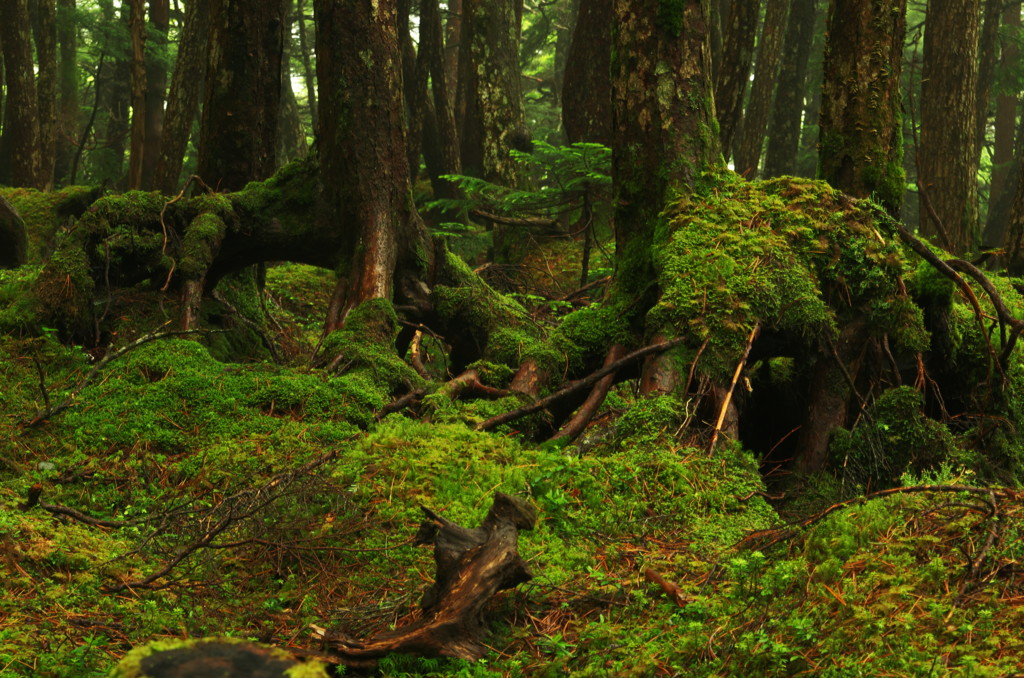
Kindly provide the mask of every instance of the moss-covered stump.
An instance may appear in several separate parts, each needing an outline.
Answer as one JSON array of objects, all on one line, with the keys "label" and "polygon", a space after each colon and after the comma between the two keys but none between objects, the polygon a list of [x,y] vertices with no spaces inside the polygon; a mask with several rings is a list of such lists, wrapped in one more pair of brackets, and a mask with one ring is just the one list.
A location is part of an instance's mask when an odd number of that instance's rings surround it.
[{"label": "moss-covered stump", "polygon": [[[681,373],[677,379],[645,375],[649,382],[681,385],[695,360],[695,374],[713,405],[710,422],[724,404],[722,396],[748,350],[750,367],[778,358],[794,358],[798,412],[786,413],[790,429],[799,429],[789,450],[803,470],[820,470],[826,465],[829,431],[847,423],[847,412],[859,407],[858,397],[869,397],[883,381],[900,384],[899,363],[912,363],[914,355],[929,348],[922,312],[907,293],[901,277],[909,269],[900,241],[881,224],[870,202],[852,200],[821,182],[788,177],[749,183],[730,173],[709,174],[691,195],[680,197],[670,207],[654,258],[660,297],[644,318],[647,333],[655,337],[687,337],[687,342],[668,359],[661,359],[652,369]],[[757,389],[737,396],[740,407],[759,407]],[[766,442],[766,451],[777,439]]]},{"label": "moss-covered stump", "polygon": [[212,639],[156,641],[134,649],[111,671],[111,678],[328,678],[325,665],[319,662],[299,662],[289,653],[281,649],[228,638],[224,639]]}]

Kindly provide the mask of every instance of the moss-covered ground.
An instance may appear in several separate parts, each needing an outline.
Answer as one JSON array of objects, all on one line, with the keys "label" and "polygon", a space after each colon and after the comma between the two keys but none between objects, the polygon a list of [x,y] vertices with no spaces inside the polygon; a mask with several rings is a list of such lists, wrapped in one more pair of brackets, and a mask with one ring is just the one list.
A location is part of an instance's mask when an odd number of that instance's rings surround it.
[{"label": "moss-covered ground", "polygon": [[[363,637],[408,621],[433,575],[432,554],[411,544],[425,506],[461,524],[477,525],[497,490],[527,498],[538,507],[539,526],[519,537],[535,579],[500,595],[489,608],[492,652],[480,662],[395,656],[382,660],[378,673],[389,676],[505,676],[1012,675],[1024,666],[1023,497],[1012,490],[988,493],[941,491],[896,494],[849,505],[803,528],[771,533],[788,520],[809,516],[881,477],[838,473],[804,479],[785,503],[770,504],[756,456],[738,442],[723,442],[709,456],[705,429],[680,425],[696,420],[696,403],[669,397],[637,399],[629,382],[614,389],[597,424],[573,446],[535,445],[509,430],[483,434],[466,425],[493,413],[493,401],[451,402],[421,420],[400,412],[377,418],[400,382],[418,385],[416,373],[380,353],[396,329],[386,308],[366,313],[366,333],[336,333],[322,342],[342,357],[340,370],[308,368],[334,277],[311,267],[281,265],[266,272],[266,331],[282,348],[278,364],[223,338],[240,330],[212,300],[204,318],[218,332],[165,336],[132,349],[84,381],[103,354],[59,342],[56,332],[27,323],[22,293],[38,273],[38,263],[0,275],[0,674],[14,676],[102,676],[133,647],[154,639],[244,637],[285,647],[317,649],[313,626]],[[668,298],[654,315],[722,338],[708,370],[723,370],[753,314],[826,333],[833,323],[827,297],[799,295],[803,279],[781,286],[779,256],[790,256],[807,278],[838,270],[836,290],[848,293],[883,284],[886,303],[898,301],[884,265],[904,266],[881,246],[857,263],[830,233],[783,214],[778,227],[752,244],[766,248],[762,263],[748,271],[750,299],[722,294],[721,304],[736,313],[691,323],[695,297]],[[870,426],[846,433],[833,453],[855,462],[870,452],[898,446],[906,475],[888,484],[980,486],[979,441],[1001,441],[1000,455],[987,461],[1015,477],[1014,387],[1003,396],[998,423],[976,418],[952,428],[925,417],[909,385],[876,399]],[[563,324],[550,341],[567,365],[591,365],[607,341],[622,339],[614,311],[597,305]],[[120,323],[112,344],[120,346],[161,327],[172,314],[147,291],[129,290],[108,311]],[[958,312],[956,356],[984,378],[981,331],[969,310]],[[911,293],[952,293],[906,268]],[[711,271],[733,270],[724,230]],[[71,396],[70,407],[32,426],[39,412]],[[674,259],[697,254],[680,229]],[[66,507],[111,524],[85,522],[54,507]],[[812,233],[822,247],[810,250],[785,244],[808,242]],[[509,368],[487,366],[499,383]],[[702,216],[705,234],[718,223]],[[718,281],[705,281],[714,301]],[[878,324],[897,313],[886,306]],[[866,241],[882,236],[855,230]],[[863,280],[848,274],[864,266]]]}]

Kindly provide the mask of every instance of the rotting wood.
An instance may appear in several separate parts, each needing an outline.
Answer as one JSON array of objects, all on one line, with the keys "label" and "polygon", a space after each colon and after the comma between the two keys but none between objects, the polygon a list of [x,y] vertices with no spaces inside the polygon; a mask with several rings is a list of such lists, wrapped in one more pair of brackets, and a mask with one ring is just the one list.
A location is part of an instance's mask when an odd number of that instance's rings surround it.
[{"label": "rotting wood", "polygon": [[498,591],[511,588],[532,578],[528,564],[517,554],[518,531],[532,529],[536,521],[536,512],[533,506],[521,499],[498,492],[486,517],[478,528],[465,528],[421,506],[426,517],[416,534],[415,544],[433,544],[436,567],[435,581],[421,601],[422,614],[413,622],[361,642],[338,634],[329,635],[326,645],[339,663],[354,666],[373,665],[378,659],[395,651],[424,656],[445,656],[474,660],[482,658],[488,649],[484,642],[487,626],[484,613],[489,602]]}]

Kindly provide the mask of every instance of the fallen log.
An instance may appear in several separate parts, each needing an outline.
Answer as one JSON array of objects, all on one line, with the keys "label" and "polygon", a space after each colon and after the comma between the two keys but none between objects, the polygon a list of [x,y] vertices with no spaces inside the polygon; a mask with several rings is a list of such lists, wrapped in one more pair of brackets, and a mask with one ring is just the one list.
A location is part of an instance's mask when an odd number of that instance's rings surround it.
[{"label": "fallen log", "polygon": [[498,591],[511,588],[532,578],[528,565],[517,553],[518,531],[532,529],[536,520],[536,510],[526,501],[499,492],[482,524],[477,528],[465,528],[422,506],[426,519],[421,525],[414,542],[422,545],[433,544],[436,567],[435,582],[421,600],[422,615],[413,622],[364,641],[359,641],[336,634],[329,636],[325,644],[340,663],[352,666],[371,665],[378,659],[394,651],[430,657],[445,656],[473,660],[482,658],[488,649],[483,640],[488,629],[484,613],[488,603]]}]

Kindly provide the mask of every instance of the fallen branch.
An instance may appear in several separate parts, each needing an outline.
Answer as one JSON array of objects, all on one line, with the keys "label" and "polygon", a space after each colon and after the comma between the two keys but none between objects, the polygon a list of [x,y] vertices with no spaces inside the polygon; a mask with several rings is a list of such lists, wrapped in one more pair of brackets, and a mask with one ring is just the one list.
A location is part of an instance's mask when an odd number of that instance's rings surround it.
[{"label": "fallen branch", "polygon": [[[614,382],[615,372],[603,376],[593,387],[591,392],[575,414],[556,434],[552,436],[550,440],[563,439],[568,443],[579,436],[593,418]],[[615,344],[609,349],[604,362],[604,367],[613,364],[619,360],[625,352],[625,347],[620,344]]]},{"label": "fallen branch", "polygon": [[426,517],[417,533],[416,544],[433,544],[436,567],[435,581],[421,601],[422,616],[414,622],[364,641],[357,641],[339,634],[328,637],[326,644],[342,664],[365,667],[393,651],[425,656],[445,656],[473,660],[482,658],[488,649],[483,641],[487,627],[484,617],[485,608],[498,591],[511,588],[532,578],[529,568],[517,551],[518,531],[532,529],[536,521],[536,510],[525,501],[499,492],[481,527],[466,529],[421,506]]},{"label": "fallen branch", "polygon": [[475,430],[488,430],[538,411],[578,391],[591,386],[607,375],[612,374],[622,367],[648,355],[664,351],[683,343],[685,337],[678,337],[665,343],[653,344],[637,350],[612,363],[605,366],[584,378],[571,382],[551,395],[506,413],[491,418],[477,425]]},{"label": "fallen branch", "polygon": [[745,366],[754,342],[760,331],[760,323],[756,323],[751,331],[740,360],[735,370],[729,389],[726,394],[710,441],[708,453],[709,455],[713,453],[727,413],[735,387]]}]

